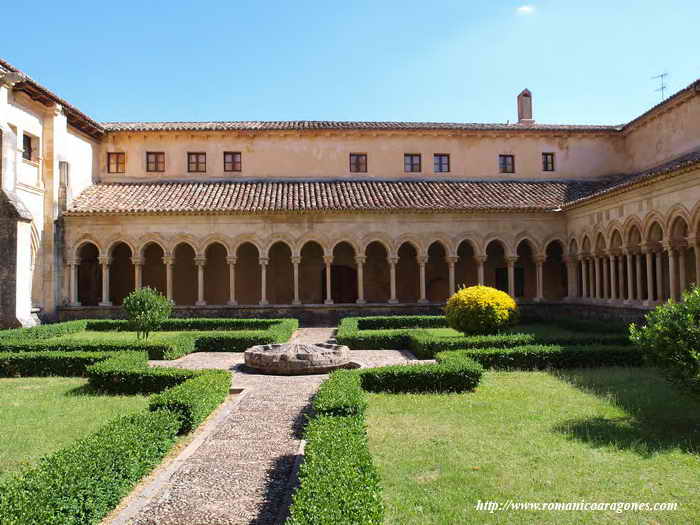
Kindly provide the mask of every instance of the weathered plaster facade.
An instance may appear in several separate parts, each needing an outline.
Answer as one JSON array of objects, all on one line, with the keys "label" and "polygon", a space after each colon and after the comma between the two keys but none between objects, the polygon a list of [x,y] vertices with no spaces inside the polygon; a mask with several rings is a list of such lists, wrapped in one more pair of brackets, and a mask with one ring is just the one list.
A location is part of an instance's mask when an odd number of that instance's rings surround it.
[{"label": "weathered plaster facade", "polygon": [[[676,296],[700,275],[698,251],[700,219],[700,141],[700,83],[693,84],[625,126],[546,126],[532,121],[530,93],[520,99],[518,124],[347,123],[96,123],[4,62],[0,62],[0,125],[2,132],[2,189],[0,237],[6,258],[2,265],[2,323],[7,326],[33,323],[32,310],[46,319],[76,314],[115,315],[114,309],[133,288],[148,285],[161,289],[185,312],[201,311],[202,315],[243,315],[276,306],[286,312],[343,311],[342,304],[369,311],[433,309],[462,284],[482,283],[499,286],[523,301],[544,303],[550,313],[557,303],[602,305],[625,312]],[[383,208],[361,202],[352,208],[316,200],[310,192],[298,210],[277,206],[271,182],[387,181],[393,189],[419,180],[429,196],[436,182],[490,181],[488,201],[508,200],[511,182],[586,181],[591,189],[561,199],[560,205],[538,204],[539,185],[523,191],[532,202],[518,206],[443,206],[437,193],[434,209],[412,206],[410,188],[395,198],[396,205]],[[144,197],[139,203],[106,203],[83,196],[85,188],[113,183],[138,184],[160,190],[204,182],[193,202],[162,202]],[[243,212],[202,206],[223,190],[216,182],[255,182],[261,205]],[[188,172],[187,153],[206,153],[207,165],[204,173]],[[146,171],[146,152],[163,152],[166,168],[161,172]],[[224,172],[223,152],[241,152],[241,172]],[[404,153],[422,154],[421,173],[404,173]],[[367,173],[350,173],[349,154],[367,154]],[[108,153],[124,153],[124,173],[108,173]],[[449,173],[433,173],[433,154],[449,154]],[[35,158],[23,159],[23,137],[29,133],[39,148]],[[514,155],[515,173],[499,173],[499,155]],[[543,171],[543,152],[554,153],[555,171]],[[690,160],[672,164],[684,155]]]}]

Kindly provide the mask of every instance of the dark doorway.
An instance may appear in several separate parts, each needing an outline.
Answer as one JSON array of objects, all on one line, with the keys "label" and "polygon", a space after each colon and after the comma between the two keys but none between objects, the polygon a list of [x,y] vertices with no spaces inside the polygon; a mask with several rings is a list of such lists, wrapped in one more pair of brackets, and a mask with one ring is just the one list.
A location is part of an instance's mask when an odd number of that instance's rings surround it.
[{"label": "dark doorway", "polygon": [[[337,265],[331,265],[331,295],[334,303],[354,303],[357,299],[357,274],[355,269],[347,266]],[[322,290],[322,296],[326,297],[326,271],[324,267],[321,274]]]}]

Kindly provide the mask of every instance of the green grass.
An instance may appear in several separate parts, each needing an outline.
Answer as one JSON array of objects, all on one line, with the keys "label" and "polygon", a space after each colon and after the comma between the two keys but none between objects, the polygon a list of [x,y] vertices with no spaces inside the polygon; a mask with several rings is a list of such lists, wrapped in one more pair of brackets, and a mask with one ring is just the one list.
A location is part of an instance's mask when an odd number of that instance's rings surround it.
[{"label": "green grass", "polygon": [[[144,341],[137,339],[136,332],[128,331],[84,331],[71,334],[47,339],[48,342],[55,341],[67,341],[67,340],[79,342],[105,341],[110,342],[125,342],[134,343]],[[182,334],[197,334],[202,335],[207,333],[205,332],[162,331],[152,332],[146,341],[154,343],[165,342]],[[236,331],[236,335],[244,331]]]},{"label": "green grass", "polygon": [[146,408],[148,404],[146,396],[117,396],[96,394],[88,387],[86,378],[0,378],[0,481],[25,467],[36,463],[40,457],[51,453],[96,430],[109,420],[121,415],[135,412]]},{"label": "green grass", "polygon": [[[370,449],[380,472],[387,511],[386,524],[502,523],[700,523],[700,401],[682,396],[652,369],[628,368],[604,368],[553,372],[488,372],[475,393],[463,394],[408,395],[370,394],[367,415]],[[519,511],[487,512],[474,509],[478,500],[505,502],[509,499],[518,502],[677,502],[680,510],[651,512]]]}]

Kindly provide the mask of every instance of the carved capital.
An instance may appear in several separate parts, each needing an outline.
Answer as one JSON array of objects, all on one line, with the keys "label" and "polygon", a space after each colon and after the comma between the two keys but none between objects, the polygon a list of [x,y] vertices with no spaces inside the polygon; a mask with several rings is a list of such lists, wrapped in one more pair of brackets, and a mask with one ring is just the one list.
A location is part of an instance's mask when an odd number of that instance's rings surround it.
[{"label": "carved capital", "polygon": [[165,265],[172,265],[174,262],[174,256],[168,255],[166,255],[162,257],[162,260]]},{"label": "carved capital", "polygon": [[513,266],[517,261],[518,260],[518,256],[506,256],[505,259],[508,266]]},{"label": "carved capital", "polygon": [[488,257],[485,255],[475,255],[474,258],[476,261],[476,262],[480,264],[484,264],[486,261]]},{"label": "carved capital", "polygon": [[231,264],[235,265],[237,261],[237,257],[235,256],[228,256],[226,257],[226,261],[230,266]]},{"label": "carved capital", "polygon": [[535,263],[539,265],[543,264],[546,260],[546,256],[544,255],[537,255],[533,257]]},{"label": "carved capital", "polygon": [[194,258],[194,262],[195,266],[202,266],[202,267],[206,265],[206,257],[202,256],[197,256],[195,257]]},{"label": "carved capital", "polygon": [[355,256],[355,260],[356,264],[361,265],[365,263],[366,261],[366,256]]},{"label": "carved capital", "polygon": [[144,263],[144,258],[140,256],[132,256],[131,259],[132,264],[136,266],[139,265],[143,265]]},{"label": "carved capital", "polygon": [[300,264],[301,262],[301,256],[297,255],[291,257],[291,262],[294,264]]},{"label": "carved capital", "polygon": [[324,255],[323,258],[324,263],[327,265],[328,265],[332,264],[334,259],[333,255]]},{"label": "carved capital", "polygon": [[70,266],[76,266],[80,264],[81,260],[79,257],[74,257],[66,259],[66,264]]},{"label": "carved capital", "polygon": [[416,257],[416,259],[419,265],[425,265],[428,261],[428,256],[426,255],[420,255]]},{"label": "carved capital", "polygon": [[112,258],[108,256],[99,256],[98,259],[99,264],[102,265],[110,265],[112,261]]},{"label": "carved capital", "polygon": [[398,263],[399,258],[394,256],[395,257],[388,257],[387,259],[390,265],[394,265]]},{"label": "carved capital", "polygon": [[259,260],[259,264],[262,266],[267,266],[269,262],[269,258],[265,257],[260,257]]},{"label": "carved capital", "polygon": [[447,256],[446,255],[445,260],[448,264],[454,264],[458,262],[459,261],[459,257],[457,256]]}]

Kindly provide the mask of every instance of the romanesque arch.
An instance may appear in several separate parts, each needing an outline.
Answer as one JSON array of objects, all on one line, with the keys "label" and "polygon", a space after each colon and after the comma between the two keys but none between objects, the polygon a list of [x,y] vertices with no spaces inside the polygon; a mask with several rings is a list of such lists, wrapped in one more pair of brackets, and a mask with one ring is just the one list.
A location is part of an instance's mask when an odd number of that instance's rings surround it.
[{"label": "romanesque arch", "polygon": [[325,254],[323,246],[316,240],[309,240],[300,246],[300,265],[299,270],[300,292],[300,296],[302,304],[320,304],[324,303],[325,263],[324,256]]},{"label": "romanesque arch", "polygon": [[294,297],[294,283],[292,257],[292,247],[284,241],[279,240],[271,245],[268,250],[268,265],[266,286],[267,288],[267,300],[272,304],[292,304]]},{"label": "romanesque arch", "polygon": [[204,300],[207,304],[220,305],[226,304],[229,300],[230,296],[230,289],[229,266],[227,261],[228,253],[227,247],[219,241],[211,239],[201,247],[205,257],[204,286]]},{"label": "romanesque arch", "polygon": [[235,254],[237,259],[236,265],[235,278],[236,299],[239,304],[246,305],[258,305],[261,301],[261,284],[262,276],[261,272],[259,247],[252,242],[246,240],[238,244]]},{"label": "romanesque arch", "polygon": [[110,259],[109,272],[110,270],[109,289],[109,296],[111,303],[118,306],[122,304],[124,299],[135,289],[134,274],[134,266],[132,260],[134,254],[130,245],[123,241],[116,241],[109,246],[108,250],[108,255]]},{"label": "romanesque arch", "polygon": [[396,278],[397,298],[400,303],[417,303],[420,296],[419,283],[419,245],[414,241],[406,240],[398,246],[397,253],[398,260],[396,266]]},{"label": "romanesque arch", "polygon": [[389,255],[389,249],[387,245],[380,240],[373,240],[366,245],[364,254],[366,258],[364,270],[364,295],[367,302],[372,303],[387,303],[390,299],[390,271],[388,259]]},{"label": "romanesque arch", "polygon": [[[355,258],[357,254],[356,249],[350,241],[341,241],[336,243],[332,250],[331,283],[331,298],[334,303],[353,303],[357,301],[358,297],[358,281],[357,266]],[[324,280],[324,289],[325,287],[325,278]]]},{"label": "romanesque arch", "polygon": [[99,262],[100,252],[98,246],[91,241],[85,240],[77,247],[77,255],[79,259],[78,274],[78,300],[81,305],[86,306],[97,306],[101,300],[102,282],[102,278],[101,267]]},{"label": "romanesque arch", "polygon": [[444,302],[448,299],[450,291],[449,272],[449,268],[447,258],[449,253],[448,248],[442,241],[437,240],[430,244],[427,251],[427,260],[425,269],[426,291],[426,297],[429,302]]}]

